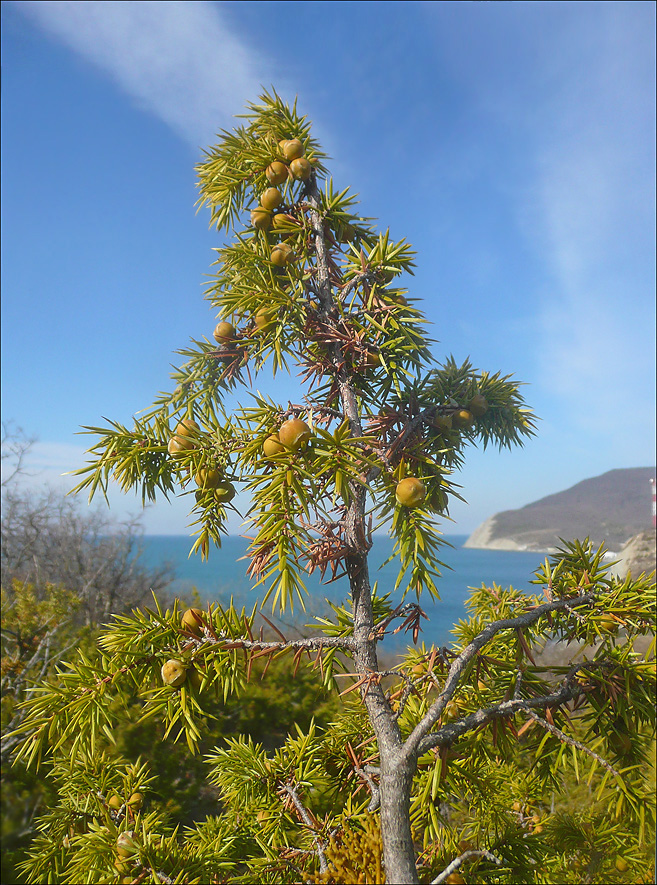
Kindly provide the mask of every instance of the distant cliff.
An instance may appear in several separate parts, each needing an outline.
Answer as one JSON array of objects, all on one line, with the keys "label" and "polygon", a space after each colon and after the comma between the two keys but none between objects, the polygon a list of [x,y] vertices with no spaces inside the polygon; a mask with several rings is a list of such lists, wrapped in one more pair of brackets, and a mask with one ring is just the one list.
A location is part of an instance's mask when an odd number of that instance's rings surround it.
[{"label": "distant cliff", "polygon": [[613,572],[623,578],[629,573],[635,578],[643,572],[649,574],[656,569],[657,549],[655,529],[651,529],[630,538],[623,546],[618,553],[618,563],[611,568]]},{"label": "distant cliff", "polygon": [[612,470],[600,476],[585,480],[564,491],[548,496],[519,509],[500,512],[490,517],[475,530],[465,543],[465,547],[511,550],[550,550],[559,545],[559,537],[566,540],[590,538],[595,545],[604,542],[611,551],[618,551],[629,538],[651,528],[651,503],[649,479],[655,477],[655,467]]}]

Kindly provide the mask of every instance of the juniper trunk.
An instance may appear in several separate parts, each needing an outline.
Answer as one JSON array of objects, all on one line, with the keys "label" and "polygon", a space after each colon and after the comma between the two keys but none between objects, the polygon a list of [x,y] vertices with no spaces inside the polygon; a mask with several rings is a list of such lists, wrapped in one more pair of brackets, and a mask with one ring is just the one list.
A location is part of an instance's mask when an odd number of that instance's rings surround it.
[{"label": "juniper trunk", "polygon": [[[410,824],[410,793],[415,766],[413,761],[402,754],[402,736],[395,717],[381,685],[374,681],[363,690],[365,704],[376,736],[380,758],[380,813],[386,882],[401,885],[419,883]],[[367,533],[365,520],[366,492],[361,485],[351,484],[351,498],[345,519],[346,569],[349,577],[354,617],[355,662],[358,674],[379,671],[374,630],[368,563],[368,553],[371,543]],[[318,190],[313,177],[307,188],[317,257],[317,292],[320,298],[322,319],[329,324],[337,314],[333,300]],[[352,438],[360,438],[363,434],[357,393],[337,343],[332,354],[337,371],[343,415],[348,420]]]}]

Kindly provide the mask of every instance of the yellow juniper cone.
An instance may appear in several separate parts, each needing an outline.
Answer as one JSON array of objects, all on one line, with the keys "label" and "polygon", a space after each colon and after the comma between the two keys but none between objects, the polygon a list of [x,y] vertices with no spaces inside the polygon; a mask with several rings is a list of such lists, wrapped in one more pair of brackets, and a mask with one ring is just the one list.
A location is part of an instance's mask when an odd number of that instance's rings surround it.
[{"label": "yellow juniper cone", "polygon": [[302,420],[298,418],[293,418],[284,422],[280,429],[278,434],[280,442],[288,449],[297,450],[309,440],[311,436],[311,431],[309,426]]},{"label": "yellow juniper cone", "polygon": [[185,682],[187,675],[186,667],[182,661],[175,659],[170,659],[161,667],[161,675],[163,682],[167,685],[174,687],[179,687]]},{"label": "yellow juniper cone", "polygon": [[229,503],[235,496],[236,490],[233,484],[227,480],[222,480],[214,489],[214,495],[216,500],[221,503]]},{"label": "yellow juniper cone", "polygon": [[144,798],[142,792],[135,792],[129,797],[127,804],[133,811],[137,811],[141,809],[143,805]]},{"label": "yellow juniper cone", "polygon": [[128,858],[138,853],[139,847],[134,838],[134,831],[130,830],[120,834],[117,840],[117,853],[120,858]]},{"label": "yellow juniper cone", "polygon": [[619,628],[619,624],[613,616],[606,614],[601,617],[600,622],[600,626],[604,631],[612,633],[616,633]]},{"label": "yellow juniper cone", "polygon": [[488,409],[488,403],[484,396],[480,394],[476,394],[470,401],[468,408],[475,417],[481,417]]},{"label": "yellow juniper cone", "polygon": [[446,433],[452,429],[452,416],[448,415],[436,414],[432,420],[432,424],[440,433]]},{"label": "yellow juniper cone", "polygon": [[254,315],[254,321],[258,331],[266,331],[274,325],[275,319],[275,311],[266,308],[262,308]]},{"label": "yellow juniper cone", "polygon": [[270,187],[263,192],[260,202],[263,208],[269,211],[273,211],[276,207],[282,203],[283,199],[282,195],[276,187]]},{"label": "yellow juniper cone", "polygon": [[168,452],[172,457],[196,447],[192,440],[182,436],[175,435],[169,440],[168,447]]},{"label": "yellow juniper cone", "polygon": [[283,154],[286,160],[292,161],[303,156],[304,150],[303,145],[299,139],[291,139],[280,143]]},{"label": "yellow juniper cone", "polygon": [[200,488],[207,489],[216,489],[220,487],[224,481],[223,475],[217,468],[201,468],[194,477],[195,482]]},{"label": "yellow juniper cone", "polygon": [[192,633],[198,636],[200,636],[202,632],[202,623],[204,619],[204,612],[198,608],[190,608],[185,611],[182,616],[181,621],[183,628]]},{"label": "yellow juniper cone", "polygon": [[272,213],[261,206],[257,206],[250,214],[251,223],[257,230],[269,230],[272,222]]},{"label": "yellow juniper cone", "polygon": [[293,160],[290,165],[290,170],[296,179],[306,180],[310,177],[312,170],[311,164],[309,162],[306,158],[301,157]]},{"label": "yellow juniper cone", "polygon": [[214,329],[213,336],[218,343],[225,343],[234,339],[235,333],[235,329],[231,323],[225,322],[219,322]]},{"label": "yellow juniper cone", "polygon": [[178,423],[174,434],[179,437],[188,437],[196,435],[202,430],[199,425],[194,419],[185,419]]},{"label": "yellow juniper cone", "polygon": [[294,259],[294,253],[291,247],[286,243],[280,243],[274,247],[271,252],[270,258],[273,264],[279,267],[283,267],[287,264],[291,263]]},{"label": "yellow juniper cone", "polygon": [[268,180],[274,186],[284,183],[288,177],[288,169],[286,165],[279,161],[275,161],[267,167],[265,174]]},{"label": "yellow juniper cone", "polygon": [[109,807],[115,810],[117,810],[121,808],[123,804],[123,799],[115,794],[109,798],[108,803]]},{"label": "yellow juniper cone", "polygon": [[461,409],[452,414],[452,418],[453,426],[460,428],[468,428],[473,424],[474,416],[470,410],[466,409]]},{"label": "yellow juniper cone", "polygon": [[280,441],[278,434],[272,434],[263,442],[263,454],[268,458],[281,453],[285,451],[285,446]]},{"label": "yellow juniper cone", "polygon": [[407,477],[399,482],[396,487],[396,498],[399,503],[410,508],[416,507],[423,503],[426,497],[426,488],[424,484],[420,479],[413,477]]},{"label": "yellow juniper cone", "polygon": [[188,680],[191,685],[198,691],[200,690],[203,680],[203,674],[197,670],[193,666],[188,673]]},{"label": "yellow juniper cone", "polygon": [[292,223],[296,223],[295,219],[291,216],[285,213],[276,213],[273,218],[273,225],[274,229],[278,229],[283,228]]}]

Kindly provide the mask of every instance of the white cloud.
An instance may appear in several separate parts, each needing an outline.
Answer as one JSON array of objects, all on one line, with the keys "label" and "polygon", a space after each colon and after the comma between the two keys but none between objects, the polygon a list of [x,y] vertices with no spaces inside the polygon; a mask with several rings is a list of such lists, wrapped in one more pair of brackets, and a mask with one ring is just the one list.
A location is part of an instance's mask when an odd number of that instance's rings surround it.
[{"label": "white cloud", "polygon": [[[483,132],[483,157],[487,127],[493,122],[495,163],[508,159],[508,167],[490,167],[490,175],[502,181],[516,212],[521,236],[529,243],[543,281],[527,293],[527,310],[537,318],[533,340],[534,380],[557,420],[575,432],[595,433],[618,467],[643,462],[650,456],[654,434],[654,365],[654,95],[655,89],[654,4],[623,2],[591,2],[584,4],[473,4],[464,15],[454,17],[452,4],[425,4],[438,26],[439,58],[469,95],[468,111]],[[631,414],[632,433],[618,413]]]},{"label": "white cloud", "polygon": [[574,426],[603,431],[619,457],[637,458],[637,445],[628,443],[625,422],[611,420],[611,406],[633,412],[633,439],[649,445],[655,429],[650,409],[645,409],[646,398],[651,402],[654,379],[654,310],[652,269],[654,210],[654,52],[643,11],[630,4],[598,4],[592,12],[585,9],[565,23],[562,33],[545,38],[555,56],[553,63],[543,57],[540,64],[551,91],[532,110],[536,181],[523,210],[523,226],[552,279],[540,294],[539,316],[543,339],[536,341],[543,386],[569,405]]},{"label": "white cloud", "polygon": [[262,85],[270,83],[265,64],[232,32],[221,10],[214,4],[197,0],[178,0],[139,2],[128,0],[25,0],[16,7],[86,59],[106,71],[143,108],[154,114],[195,147],[211,142],[218,129],[229,125],[231,116],[241,111],[245,103],[259,96]]}]

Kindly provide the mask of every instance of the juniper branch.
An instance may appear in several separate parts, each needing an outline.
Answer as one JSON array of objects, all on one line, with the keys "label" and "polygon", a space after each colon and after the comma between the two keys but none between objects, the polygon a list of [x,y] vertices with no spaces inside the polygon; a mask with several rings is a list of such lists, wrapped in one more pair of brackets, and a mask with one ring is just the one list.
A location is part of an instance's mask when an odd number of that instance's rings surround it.
[{"label": "juniper branch", "polygon": [[[442,693],[413,731],[404,744],[403,753],[407,759],[425,752],[419,748],[425,745],[425,737],[440,718],[446,705],[456,690],[461,676],[468,664],[481,648],[485,646],[499,631],[510,629],[521,629],[532,624],[550,612],[563,610],[569,607],[592,605],[595,601],[595,594],[589,593],[580,596],[541,605],[515,618],[509,618],[494,622],[487,627],[470,642],[452,663]],[[510,701],[505,703],[514,705],[515,701]]]},{"label": "juniper branch", "polygon": [[328,865],[324,850],[324,845],[322,841],[317,835],[314,823],[305,807],[301,801],[295,788],[288,785],[282,785],[281,790],[289,795],[301,819],[306,826],[313,834],[313,840],[315,844],[320,866],[320,870],[323,874],[328,871]]},{"label": "juniper branch", "polygon": [[463,863],[473,857],[485,857],[498,866],[502,866],[502,861],[490,852],[484,849],[479,850],[470,850],[465,852],[450,863],[431,883],[431,885],[442,885],[452,873],[459,869]]},{"label": "juniper branch", "polygon": [[534,710],[527,710],[529,716],[564,743],[568,744],[587,754],[597,761],[600,765],[616,777],[620,777],[620,773],[604,759],[592,750],[580,742],[568,736],[562,731],[541,717]]}]

